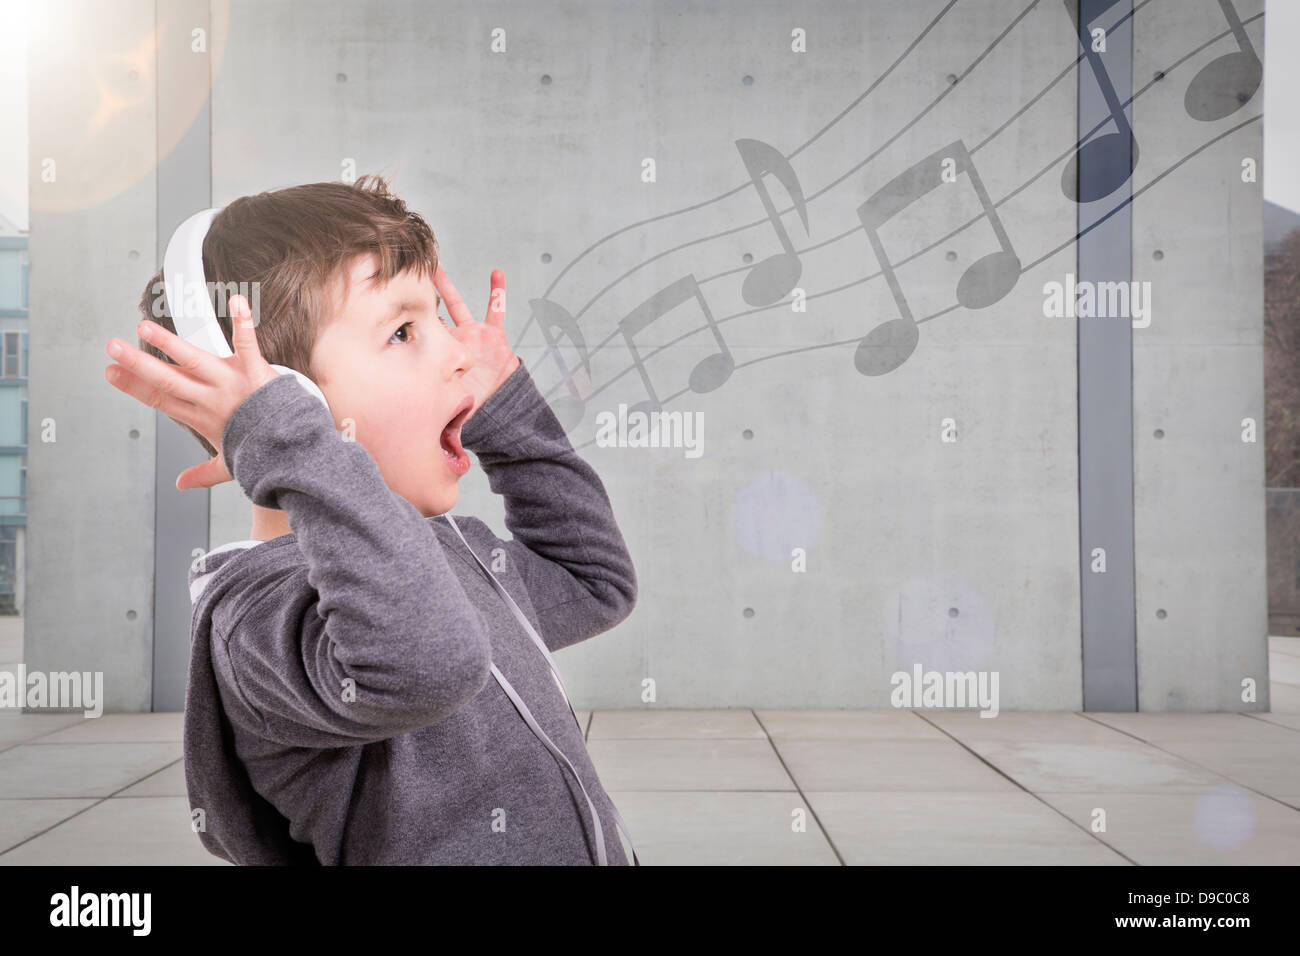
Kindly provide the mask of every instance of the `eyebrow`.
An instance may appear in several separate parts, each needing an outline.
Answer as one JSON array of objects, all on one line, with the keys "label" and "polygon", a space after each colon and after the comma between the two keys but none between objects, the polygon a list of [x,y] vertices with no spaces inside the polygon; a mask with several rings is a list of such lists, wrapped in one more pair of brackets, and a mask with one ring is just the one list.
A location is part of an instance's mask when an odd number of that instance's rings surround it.
[{"label": "eyebrow", "polygon": [[[374,328],[379,329],[395,321],[403,314],[410,311],[423,309],[427,303],[420,299],[405,299],[398,302],[395,307],[379,317],[374,324]],[[441,308],[442,304],[441,296],[435,293],[437,308]]]}]

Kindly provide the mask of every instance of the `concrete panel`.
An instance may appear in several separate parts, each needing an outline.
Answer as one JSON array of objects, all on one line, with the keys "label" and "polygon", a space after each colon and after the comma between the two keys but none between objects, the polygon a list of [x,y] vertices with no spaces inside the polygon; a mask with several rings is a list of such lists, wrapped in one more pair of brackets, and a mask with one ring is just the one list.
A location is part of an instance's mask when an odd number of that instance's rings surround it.
[{"label": "concrete panel", "polygon": [[[211,47],[196,51],[196,37],[211,33],[210,0],[184,0],[158,7],[158,105],[159,143],[157,212],[159,241],[156,262],[160,265],[173,232],[186,218],[211,205],[211,120],[209,99]],[[182,711],[190,653],[191,601],[188,586],[188,570],[196,551],[209,549],[209,490],[203,489],[176,490],[176,478],[188,468],[203,461],[208,455],[188,431],[159,412],[157,417],[155,493],[156,497],[155,602],[152,710]]]},{"label": "concrete panel", "polygon": [[[1197,0],[1176,6],[1153,4],[1141,12],[1135,52],[1135,87],[1151,86],[1134,104],[1143,153],[1135,178],[1135,192],[1169,169],[1133,205],[1133,277],[1152,284],[1154,307],[1150,328],[1133,330],[1136,581],[1140,710],[1153,711],[1263,711],[1269,709],[1265,551],[1262,221],[1262,177],[1243,183],[1243,159],[1262,163],[1264,93],[1239,72],[1203,74],[1229,93],[1228,114],[1209,120],[1189,116],[1187,91],[1200,73],[1240,49],[1217,1]],[[1240,0],[1227,6],[1239,14],[1246,39],[1261,57],[1264,49],[1264,0]],[[1243,418],[1256,422],[1256,442],[1243,442]],[[1254,680],[1257,700],[1244,703],[1242,681]],[[1240,72],[1240,57],[1227,63]]]},{"label": "concrete panel", "polygon": [[141,711],[150,709],[154,543],[154,411],[114,390],[104,378],[106,340],[113,335],[133,341],[139,296],[154,268],[156,94],[151,43],[155,4],[150,0],[132,0],[111,4],[56,2],[29,5],[29,94],[31,98],[29,156],[31,210],[29,480],[24,661],[29,671],[103,671],[104,711]]}]

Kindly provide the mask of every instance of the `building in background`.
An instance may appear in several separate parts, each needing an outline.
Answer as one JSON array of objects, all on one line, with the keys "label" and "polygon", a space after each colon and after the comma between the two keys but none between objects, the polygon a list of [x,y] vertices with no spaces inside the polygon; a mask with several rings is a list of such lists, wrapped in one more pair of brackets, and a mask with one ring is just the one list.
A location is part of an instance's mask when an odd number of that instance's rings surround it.
[{"label": "building in background", "polygon": [[1280,636],[1300,635],[1300,414],[1300,292],[1300,213],[1266,201],[1263,213],[1264,237],[1265,326],[1264,335],[1266,415],[1265,422],[1267,519],[1266,524],[1269,619],[1269,634]]},{"label": "building in background", "polygon": [[0,614],[20,614],[22,609],[26,514],[28,369],[28,234],[0,215]]}]

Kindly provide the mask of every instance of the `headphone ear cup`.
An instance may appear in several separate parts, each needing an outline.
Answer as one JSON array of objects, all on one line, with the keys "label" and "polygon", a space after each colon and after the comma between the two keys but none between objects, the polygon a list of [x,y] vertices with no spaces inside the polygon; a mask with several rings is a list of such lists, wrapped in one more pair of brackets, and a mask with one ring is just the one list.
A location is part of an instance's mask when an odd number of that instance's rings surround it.
[{"label": "headphone ear cup", "polygon": [[296,378],[305,390],[316,398],[323,404],[327,411],[331,411],[328,402],[319,387],[310,378],[298,371],[281,365],[272,364],[270,367],[274,369],[280,374],[290,374]]}]

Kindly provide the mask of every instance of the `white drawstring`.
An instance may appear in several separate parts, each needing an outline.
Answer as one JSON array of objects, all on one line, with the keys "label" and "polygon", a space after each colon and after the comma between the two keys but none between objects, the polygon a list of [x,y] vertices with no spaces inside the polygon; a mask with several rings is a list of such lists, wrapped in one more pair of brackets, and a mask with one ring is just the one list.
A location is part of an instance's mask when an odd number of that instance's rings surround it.
[{"label": "white drawstring", "polygon": [[[530,727],[554,755],[561,759],[577,780],[590,809],[594,823],[599,865],[608,865],[602,827],[596,809],[577,772],[569,761],[537,724],[526,705],[494,664],[491,668],[493,675],[505,691]],[[478,556],[460,531],[450,513],[445,513],[445,517],[493,584],[510,606],[514,614],[543,654],[581,733],[581,726],[550,652],[527,618],[504,588]],[[634,865],[639,866],[631,835],[619,812],[611,800],[610,807],[615,817],[617,826],[621,827],[632,849]]]}]

